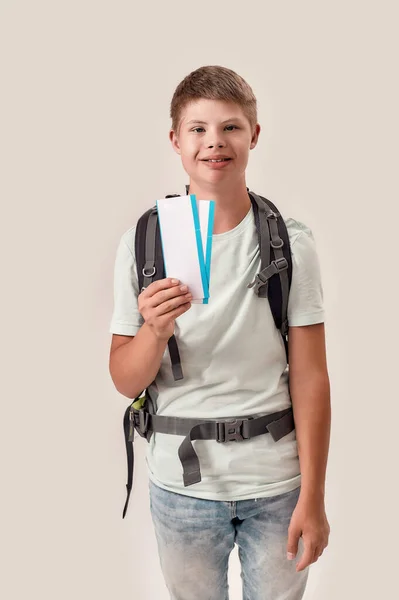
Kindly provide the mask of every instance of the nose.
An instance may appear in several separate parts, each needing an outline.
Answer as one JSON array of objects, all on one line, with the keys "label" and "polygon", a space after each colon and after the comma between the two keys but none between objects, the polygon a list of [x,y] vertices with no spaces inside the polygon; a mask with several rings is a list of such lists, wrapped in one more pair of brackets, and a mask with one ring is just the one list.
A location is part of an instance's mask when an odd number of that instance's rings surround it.
[{"label": "nose", "polygon": [[208,141],[207,139],[206,144],[207,148],[212,148],[216,146],[220,148],[225,147],[226,145],[224,140],[220,133],[217,131],[212,131],[214,132],[209,131]]},{"label": "nose", "polygon": [[208,149],[210,149],[216,146],[219,148],[225,148],[226,146],[227,145],[223,142],[214,142],[207,144]]}]

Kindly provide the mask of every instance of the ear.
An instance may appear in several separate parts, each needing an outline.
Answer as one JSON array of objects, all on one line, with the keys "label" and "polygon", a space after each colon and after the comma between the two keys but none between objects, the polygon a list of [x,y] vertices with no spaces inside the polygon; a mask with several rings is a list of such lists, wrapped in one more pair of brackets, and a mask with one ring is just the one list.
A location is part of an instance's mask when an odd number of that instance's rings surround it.
[{"label": "ear", "polygon": [[251,140],[250,149],[253,149],[257,144],[261,128],[258,122],[255,127],[253,135]]},{"label": "ear", "polygon": [[173,149],[176,153],[180,155],[181,153],[181,151],[179,141],[175,131],[171,129],[169,133],[169,138],[171,142]]}]

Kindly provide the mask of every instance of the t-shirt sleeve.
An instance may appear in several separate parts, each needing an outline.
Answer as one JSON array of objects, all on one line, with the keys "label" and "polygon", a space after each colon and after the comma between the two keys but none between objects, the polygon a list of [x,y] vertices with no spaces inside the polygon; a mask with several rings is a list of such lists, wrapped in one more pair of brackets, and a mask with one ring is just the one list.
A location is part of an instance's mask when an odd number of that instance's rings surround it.
[{"label": "t-shirt sleeve", "polygon": [[325,316],[323,302],[323,293],[319,261],[313,235],[310,229],[306,228],[300,232],[291,245],[292,263],[292,278],[288,306],[288,320],[289,326],[304,326],[324,322]]},{"label": "t-shirt sleeve", "polygon": [[134,252],[134,229],[127,231],[122,237],[117,248],[114,270],[114,308],[109,329],[110,333],[129,336],[136,336],[144,321],[138,309],[138,297],[139,293],[136,266],[136,262]]}]

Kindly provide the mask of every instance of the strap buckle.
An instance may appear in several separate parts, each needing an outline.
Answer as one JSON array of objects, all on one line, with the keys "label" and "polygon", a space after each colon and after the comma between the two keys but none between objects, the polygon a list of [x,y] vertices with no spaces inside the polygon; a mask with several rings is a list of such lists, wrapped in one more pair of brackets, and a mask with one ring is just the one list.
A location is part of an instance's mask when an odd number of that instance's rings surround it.
[{"label": "strap buckle", "polygon": [[217,429],[217,434],[216,441],[222,443],[228,441],[239,441],[247,438],[243,434],[243,423],[249,420],[247,419],[234,419],[236,420],[219,422],[216,423]]},{"label": "strap buckle", "polygon": [[288,263],[285,257],[280,257],[275,260],[271,261],[270,265],[257,274],[254,281],[246,286],[249,288],[255,287],[255,293],[258,294],[261,287],[266,284],[269,279],[275,274],[280,272],[288,268]]},{"label": "strap buckle", "polygon": [[138,434],[142,437],[146,437],[148,430],[149,413],[143,408],[139,409],[134,409],[133,417],[134,421],[134,426]]},{"label": "strap buckle", "polygon": [[283,270],[288,269],[288,263],[285,257],[281,257],[271,262],[276,266],[276,267],[279,272]]},{"label": "strap buckle", "polygon": [[255,280],[251,283],[247,285],[247,288],[251,288],[255,286],[255,289],[254,291],[258,296],[260,288],[267,283],[267,280],[265,281],[262,280],[261,275],[259,272],[255,277]]}]

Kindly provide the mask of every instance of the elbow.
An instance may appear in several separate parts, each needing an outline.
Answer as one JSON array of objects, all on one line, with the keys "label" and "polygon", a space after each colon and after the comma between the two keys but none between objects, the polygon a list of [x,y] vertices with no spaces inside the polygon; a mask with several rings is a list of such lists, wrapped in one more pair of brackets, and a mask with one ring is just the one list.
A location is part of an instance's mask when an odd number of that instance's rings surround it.
[{"label": "elbow", "polygon": [[114,386],[118,393],[122,395],[131,400],[135,399],[138,396],[132,388],[127,386],[125,381],[122,381],[120,377],[115,374],[110,365],[109,372],[110,376]]},{"label": "elbow", "polygon": [[114,386],[118,393],[131,400],[133,400],[137,397],[137,393],[132,393],[132,389],[127,389],[126,386],[116,384],[114,380]]}]

